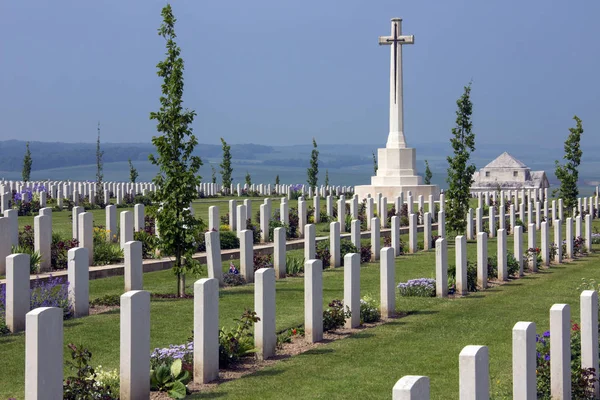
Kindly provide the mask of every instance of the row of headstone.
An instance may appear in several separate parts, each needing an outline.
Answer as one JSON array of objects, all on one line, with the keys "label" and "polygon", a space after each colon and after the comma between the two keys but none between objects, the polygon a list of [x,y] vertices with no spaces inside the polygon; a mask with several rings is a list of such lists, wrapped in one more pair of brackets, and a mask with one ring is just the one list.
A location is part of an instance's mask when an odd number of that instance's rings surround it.
[{"label": "row of headstone", "polygon": [[[25,328],[26,313],[30,310],[30,254],[11,254],[4,258],[6,265],[6,323],[12,334],[21,331]],[[89,248],[81,247],[73,248],[68,251],[68,268],[67,272],[68,294],[69,301],[73,308],[75,318],[89,315],[89,268],[91,264]],[[139,290],[143,289],[143,272],[142,243],[137,241],[130,241],[124,244],[124,291]]]},{"label": "row of headstone", "polygon": [[[12,196],[13,191],[22,194],[27,192],[38,193],[41,207],[45,207],[49,198],[57,199],[58,205],[62,209],[63,199],[67,198],[72,200],[77,207],[82,198],[87,198],[92,205],[96,203],[97,185],[93,182],[50,181],[38,182],[2,181],[0,184],[0,211],[3,212],[8,209],[8,203]],[[116,204],[121,204],[126,194],[134,197],[137,193],[145,195],[149,192],[155,191],[156,187],[153,183],[135,183],[113,182],[103,182],[102,187],[104,194],[103,200],[105,205],[109,203],[111,196],[116,199]],[[28,196],[22,196],[23,201],[28,201]]]},{"label": "row of headstone", "polygon": [[[33,231],[34,239],[34,250],[40,254],[40,261],[39,272],[45,272],[51,269],[52,219],[52,208],[46,207],[40,209],[39,215],[34,217]],[[72,210],[72,237],[77,240],[80,246],[88,249],[90,264],[93,263],[93,243],[94,227],[93,214],[85,211],[83,207],[75,206]],[[18,247],[18,216],[16,210],[6,210],[0,220],[0,274],[4,274],[6,257],[12,253],[12,247]],[[121,248],[124,249],[125,243],[133,240],[134,231],[139,231],[145,229],[145,210],[143,204],[136,204],[133,211],[123,211],[120,215],[120,240]],[[107,241],[114,241],[117,237],[116,214],[116,207],[112,205],[105,206],[106,220]]]},{"label": "row of headstone", "polygon": [[[62,398],[63,334],[62,309],[48,307],[36,309],[25,314],[26,352],[25,396],[30,399],[43,393],[46,398]],[[150,363],[148,350],[150,346],[150,297],[148,292],[141,290],[141,281],[138,288],[126,286],[127,292],[121,296],[120,321],[120,399],[148,398],[150,389],[149,375]],[[194,283],[194,382],[207,383],[219,378],[219,279],[210,277]],[[276,289],[275,285],[276,271],[272,268],[262,268],[256,271],[254,290],[255,297],[254,308],[259,318],[253,329],[257,358],[266,359],[274,356],[277,342],[275,321]],[[320,342],[323,337],[323,269],[321,260],[312,259],[305,262],[304,287],[305,309],[305,336],[309,342]],[[360,324],[360,254],[349,254],[344,257],[344,303],[350,310],[351,316],[346,319],[345,326],[353,329]],[[384,319],[393,316],[395,311],[395,283],[394,248],[383,248],[381,252],[381,312]],[[85,270],[85,249],[73,249],[73,263]],[[84,286],[83,275],[74,277],[74,295],[88,296],[78,285]],[[21,268],[27,263],[27,255],[12,255],[12,259],[22,257]],[[141,251],[141,247],[135,243],[127,243],[131,253],[136,248]],[[45,339],[45,346],[37,346],[38,340]],[[11,283],[11,305],[13,291]],[[80,268],[74,268],[76,274]],[[29,278],[25,275],[20,278]]]},{"label": "row of headstone", "polygon": [[[566,248],[566,254],[562,255],[562,244],[563,238],[561,221],[555,221],[554,230],[554,238],[555,244],[550,243],[549,234],[549,224],[545,221],[541,223],[541,244],[537,244],[537,231],[534,223],[528,225],[528,250],[539,248],[543,266],[549,266],[551,262],[563,263],[563,256],[571,259],[575,258],[573,240],[579,236],[574,236],[572,219],[567,217],[565,238]],[[442,237],[436,241],[436,291],[438,297],[446,297],[448,293],[448,269],[447,240]],[[467,279],[466,238],[461,235],[455,238],[456,260],[456,293],[463,295],[467,293]],[[488,234],[480,231],[477,235],[477,285],[482,289],[487,288],[488,261]],[[497,239],[497,259],[498,281],[508,281],[507,248],[507,229],[498,229],[496,233]],[[521,226],[516,226],[514,230],[514,256],[519,265],[519,276],[523,276],[524,270],[523,231]],[[585,245],[588,252],[592,252],[592,222],[591,215],[586,215],[584,237]],[[532,254],[528,261],[528,268],[533,272],[538,272],[537,254]],[[576,232],[582,233],[581,216],[577,216]],[[555,248],[554,260],[550,260],[550,248],[553,244]],[[416,233],[409,233],[411,240],[416,240]],[[411,220],[415,219],[412,213]]]},{"label": "row of headstone", "polygon": [[[571,344],[570,339],[571,321],[571,312],[569,304],[554,304],[550,309],[550,388],[552,399],[571,400]],[[537,399],[537,375],[536,324],[532,322],[517,322],[512,329],[512,390],[514,399]],[[481,400],[490,399],[489,351],[487,346],[468,345],[459,353],[459,399],[474,399]],[[582,292],[580,298],[581,368],[597,371],[599,367],[598,350],[598,295],[596,291],[587,290]],[[427,376],[405,376],[394,385],[392,399],[397,400],[430,400],[430,382]],[[593,398],[600,398],[600,382],[593,380]]]}]

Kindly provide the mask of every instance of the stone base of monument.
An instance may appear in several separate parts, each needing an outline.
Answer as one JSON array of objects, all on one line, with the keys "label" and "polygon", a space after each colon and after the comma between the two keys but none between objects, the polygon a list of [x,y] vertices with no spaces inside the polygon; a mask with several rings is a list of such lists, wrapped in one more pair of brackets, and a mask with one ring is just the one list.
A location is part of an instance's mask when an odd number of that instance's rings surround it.
[{"label": "stone base of monument", "polygon": [[355,192],[360,200],[367,198],[369,193],[376,201],[377,197],[377,194],[380,193],[390,201],[401,195],[399,194],[403,192],[405,200],[409,190],[415,201],[421,194],[426,201],[429,195],[433,195],[434,200],[439,200],[440,188],[436,185],[412,185],[384,186],[363,185],[359,186],[355,186]]},{"label": "stone base of monument", "polygon": [[432,194],[435,200],[439,200],[440,188],[436,185],[423,185],[422,177],[417,175],[416,166],[416,152],[414,148],[378,148],[378,168],[376,176],[371,177],[371,185],[355,186],[355,192],[362,201],[369,194],[376,199],[379,192],[389,200],[396,198],[402,192],[406,200],[409,190],[414,200],[416,200],[420,194],[426,199]]}]

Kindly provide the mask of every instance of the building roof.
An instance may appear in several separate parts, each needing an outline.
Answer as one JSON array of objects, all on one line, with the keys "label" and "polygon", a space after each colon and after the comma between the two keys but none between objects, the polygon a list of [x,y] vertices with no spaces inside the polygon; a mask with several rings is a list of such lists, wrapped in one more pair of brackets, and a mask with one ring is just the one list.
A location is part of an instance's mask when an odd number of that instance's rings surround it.
[{"label": "building roof", "polygon": [[483,168],[528,168],[525,164],[515,158],[508,153],[504,152],[498,157]]}]

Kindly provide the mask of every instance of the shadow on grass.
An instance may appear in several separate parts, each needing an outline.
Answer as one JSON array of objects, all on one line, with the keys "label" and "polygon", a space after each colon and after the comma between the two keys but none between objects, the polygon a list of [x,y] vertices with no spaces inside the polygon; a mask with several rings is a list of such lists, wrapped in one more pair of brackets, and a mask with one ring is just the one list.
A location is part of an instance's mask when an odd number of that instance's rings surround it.
[{"label": "shadow on grass", "polygon": [[356,333],[349,336],[348,339],[360,339],[374,337],[374,334],[366,332],[358,332],[360,333]]},{"label": "shadow on grass", "polygon": [[188,399],[211,399],[225,397],[227,396],[227,392],[201,392],[185,397]]},{"label": "shadow on grass", "polygon": [[[300,357],[316,355],[327,354],[332,353],[335,351],[333,349],[327,348],[314,348],[316,349],[311,349],[296,356],[294,357]],[[322,343],[327,343],[332,342],[332,340],[323,340]]]}]

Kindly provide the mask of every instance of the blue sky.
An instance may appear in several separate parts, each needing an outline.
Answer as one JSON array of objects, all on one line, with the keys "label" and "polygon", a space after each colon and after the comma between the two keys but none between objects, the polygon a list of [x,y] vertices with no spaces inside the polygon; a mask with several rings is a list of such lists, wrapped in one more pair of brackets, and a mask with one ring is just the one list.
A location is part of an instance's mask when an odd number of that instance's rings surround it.
[{"label": "blue sky", "polygon": [[[221,136],[231,143],[308,144],[313,136],[321,143],[369,143],[374,147],[385,144],[388,130],[389,48],[377,46],[377,36],[389,34],[391,17],[403,17],[404,34],[415,34],[415,44],[404,49],[405,111],[405,133],[409,144],[447,141],[455,118],[456,101],[466,83],[473,80],[474,126],[478,143],[562,147],[575,113],[584,120],[584,145],[599,145],[600,59],[600,25],[595,21],[600,13],[598,0],[569,1],[534,0],[342,1],[225,1],[173,1],[178,39],[186,65],[184,103],[198,113],[193,129],[201,143],[218,143]],[[108,1],[30,1],[0,0],[0,28],[0,139],[94,142],[97,120],[101,120],[103,142],[149,142],[156,128],[148,113],[157,109],[160,86],[155,65],[164,55],[164,41],[157,34],[163,2],[146,0]]]}]

